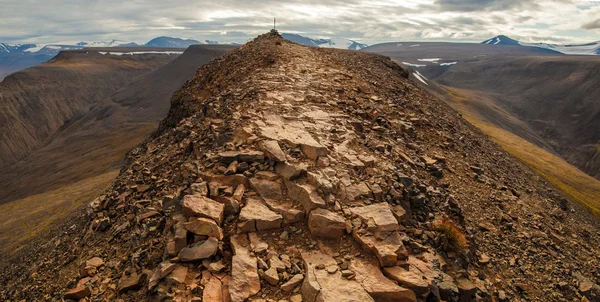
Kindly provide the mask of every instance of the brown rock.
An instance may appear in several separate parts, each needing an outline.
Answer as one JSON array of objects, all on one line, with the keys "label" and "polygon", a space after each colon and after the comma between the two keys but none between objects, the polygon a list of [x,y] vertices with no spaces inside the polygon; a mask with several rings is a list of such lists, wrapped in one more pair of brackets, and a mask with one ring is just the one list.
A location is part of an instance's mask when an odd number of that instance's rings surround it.
[{"label": "brown rock", "polygon": [[292,292],[297,286],[301,284],[304,278],[305,277],[301,274],[296,274],[298,275],[295,275],[286,282],[287,283],[282,284],[280,288],[285,292]]},{"label": "brown rock", "polygon": [[262,276],[266,281],[272,285],[277,285],[279,282],[279,277],[276,268],[272,266],[272,267],[265,271]]},{"label": "brown rock", "polygon": [[345,200],[350,201],[354,201],[358,200],[362,198],[369,198],[373,195],[371,195],[371,191],[367,185],[366,183],[358,183],[360,184],[351,185],[346,187],[345,190]]},{"label": "brown rock", "polygon": [[210,218],[216,221],[220,226],[223,219],[224,205],[207,197],[199,195],[187,195],[183,197],[182,210],[188,217],[201,217]]},{"label": "brown rock", "polygon": [[306,173],[306,166],[300,165],[296,165],[286,162],[280,162],[276,164],[275,169],[276,173],[283,177],[284,179],[289,180],[294,180],[298,178],[302,175]]},{"label": "brown rock", "polygon": [[183,224],[186,229],[191,232],[197,235],[203,235],[216,238],[219,240],[223,240],[223,234],[222,230],[213,219],[205,218],[192,217],[189,221]]},{"label": "brown rock", "polygon": [[217,277],[213,276],[211,276],[211,277],[204,287],[203,292],[202,301],[207,301],[222,302],[223,300],[223,293],[222,282]]},{"label": "brown rock", "polygon": [[232,257],[231,279],[229,285],[229,289],[231,300],[233,302],[241,302],[246,300],[247,298],[256,294],[260,291],[260,280],[257,271],[257,262],[255,257],[242,253],[238,253]]},{"label": "brown rock", "polygon": [[306,271],[306,275],[302,287],[302,296],[305,301],[331,302],[338,301],[362,301],[374,301],[368,293],[354,280],[349,280],[341,276],[341,272],[337,271],[332,274],[323,269],[317,269],[317,267],[322,267],[337,266],[336,260],[329,256],[324,254],[319,251],[310,251],[301,253]]},{"label": "brown rock", "polygon": [[157,266],[149,280],[148,289],[150,290],[156,286],[163,278],[169,274],[175,269],[176,265],[175,263],[165,262],[163,262]]},{"label": "brown rock", "polygon": [[263,163],[264,161],[265,154],[263,152],[257,151],[247,151],[249,152],[245,152],[239,153],[238,158],[240,162],[245,162],[252,163],[256,162],[259,163]]},{"label": "brown rock", "polygon": [[279,200],[283,198],[282,188],[280,184],[276,182],[263,179],[251,178],[250,182],[252,186],[259,194],[263,199],[272,199]]},{"label": "brown rock", "polygon": [[295,183],[291,181],[286,180],[285,183],[288,190],[288,196],[292,199],[300,203],[307,213],[317,208],[325,208],[326,204],[324,200],[316,193],[316,189],[312,186],[308,184],[301,185]]},{"label": "brown rock", "polygon": [[358,216],[366,225],[371,219],[374,223],[377,228],[376,233],[390,232],[398,230],[398,222],[391,210],[389,204],[385,202],[367,206],[350,208],[350,211],[352,214]]},{"label": "brown rock", "polygon": [[286,161],[286,157],[285,154],[280,147],[277,141],[273,140],[265,140],[260,142],[260,147],[261,149],[268,158],[274,161],[278,162],[282,162]]},{"label": "brown rock", "polygon": [[328,239],[333,239],[341,237],[345,232],[346,226],[344,218],[338,214],[325,209],[316,209],[311,211],[309,216],[308,223],[309,229],[312,235],[318,237]]},{"label": "brown rock", "polygon": [[186,278],[188,273],[188,268],[184,266],[180,265],[176,265],[176,266],[172,271],[167,277],[167,280],[172,282],[176,284],[180,284],[185,283]]},{"label": "brown rock", "polygon": [[476,285],[468,279],[465,278],[457,280],[456,284],[458,288],[459,292],[459,301],[463,302],[470,301],[471,301],[474,294],[476,293],[477,289]]},{"label": "brown rock", "polygon": [[410,289],[419,295],[424,296],[429,292],[429,283],[421,273],[416,270],[408,270],[402,267],[396,266],[391,267],[385,267],[384,272],[386,276],[403,286]]},{"label": "brown rock", "polygon": [[248,236],[250,241],[250,245],[252,249],[254,252],[259,254],[267,250],[268,248],[268,244],[260,238],[260,236],[254,232],[250,232],[252,233],[248,233]]},{"label": "brown rock", "polygon": [[216,253],[218,246],[218,239],[213,237],[209,237],[206,241],[202,242],[198,242],[191,247],[187,247],[181,250],[179,254],[179,260],[183,262],[197,261],[208,258],[212,256]]},{"label": "brown rock", "polygon": [[401,236],[396,230],[383,239],[380,239],[372,234],[368,233],[364,234],[360,234],[356,231],[353,231],[353,236],[357,242],[359,242],[363,248],[375,254],[383,267],[392,266],[396,265],[397,259],[405,259],[408,255],[407,251],[402,242]]},{"label": "brown rock", "polygon": [[80,286],[67,291],[63,297],[66,300],[74,300],[78,301],[91,295],[91,291],[88,287],[84,286]]},{"label": "brown rock", "polygon": [[378,267],[362,259],[354,259],[351,264],[351,268],[356,274],[356,280],[371,296],[376,302],[413,302],[417,300],[415,293],[411,290],[398,286],[397,283],[385,277]]},{"label": "brown rock", "polygon": [[118,285],[118,292],[121,293],[125,292],[129,290],[136,290],[142,287],[145,282],[147,277],[145,273],[139,274],[135,274],[135,273],[128,276],[123,276],[119,282]]},{"label": "brown rock", "polygon": [[239,218],[242,223],[238,224],[240,231],[245,232],[249,232],[274,229],[280,228],[283,220],[282,216],[272,211],[260,201],[255,199],[248,199],[245,207],[241,210]]}]

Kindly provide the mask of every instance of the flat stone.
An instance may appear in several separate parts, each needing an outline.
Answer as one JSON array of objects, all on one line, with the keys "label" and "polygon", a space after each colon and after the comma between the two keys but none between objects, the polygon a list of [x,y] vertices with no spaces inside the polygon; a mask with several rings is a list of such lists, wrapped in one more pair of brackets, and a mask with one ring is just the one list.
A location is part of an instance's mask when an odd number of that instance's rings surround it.
[{"label": "flat stone", "polygon": [[369,198],[373,195],[371,195],[371,191],[367,185],[366,183],[360,183],[358,184],[350,185],[345,188],[345,198],[343,198],[347,201],[356,201],[361,199],[362,198]]},{"label": "flat stone", "polygon": [[366,224],[371,220],[373,220],[377,228],[377,232],[379,233],[396,231],[399,227],[398,222],[390,208],[389,203],[383,202],[367,206],[350,208],[350,212],[354,215],[357,216]]},{"label": "flat stone", "polygon": [[220,302],[224,301],[223,296],[223,289],[222,287],[223,285],[220,279],[219,279],[213,275],[209,280],[204,287],[202,294],[202,301],[209,301]]},{"label": "flat stone", "polygon": [[259,194],[263,199],[272,199],[279,200],[283,198],[283,193],[280,184],[276,182],[263,179],[252,178],[250,181],[251,185]]},{"label": "flat stone", "polygon": [[384,267],[384,272],[386,276],[393,280],[397,282],[401,285],[415,292],[416,294],[424,296],[429,292],[429,283],[423,275],[423,274],[416,270],[408,270],[402,267],[396,266],[391,267]]},{"label": "flat stone", "polygon": [[191,232],[197,235],[202,235],[216,238],[219,240],[223,240],[223,232],[217,223],[213,220],[208,218],[204,218],[192,217],[189,221],[183,224],[186,229]]},{"label": "flat stone", "polygon": [[284,262],[276,255],[273,254],[268,260],[269,261],[269,265],[271,268],[275,268],[278,272],[283,272],[286,270],[286,266]]},{"label": "flat stone", "polygon": [[400,205],[393,205],[395,206],[391,206],[392,212],[398,222],[399,223],[400,223],[409,219],[409,216],[406,210]]},{"label": "flat stone", "polygon": [[363,287],[354,280],[350,280],[343,278],[340,271],[331,274],[322,269],[317,269],[317,266],[322,267],[336,266],[337,262],[330,256],[324,254],[319,251],[312,251],[310,252],[302,252],[301,254],[306,271],[306,275],[302,287],[302,296],[305,301],[316,301],[320,302],[339,301],[374,301],[369,294],[365,291]]},{"label": "flat stone", "polygon": [[300,177],[304,174],[306,173],[306,166],[304,165],[297,165],[286,162],[280,162],[276,164],[275,169],[276,173],[280,175],[282,177],[287,180],[294,180]]},{"label": "flat stone", "polygon": [[266,202],[271,209],[277,213],[283,216],[283,220],[284,224],[292,224],[298,222],[303,222],[305,219],[305,211],[294,208],[289,204],[285,203],[280,203],[276,201],[272,200],[266,200]]},{"label": "flat stone", "polygon": [[239,202],[241,202],[245,192],[245,188],[244,184],[238,184],[232,196],[233,199]]},{"label": "flat stone", "polygon": [[261,290],[260,281],[257,269],[257,261],[255,257],[242,253],[238,253],[232,257],[231,279],[229,283],[229,289],[231,300],[233,302],[242,302],[251,296],[255,295]]},{"label": "flat stone", "polygon": [[147,277],[145,273],[139,274],[135,274],[135,273],[128,276],[123,276],[120,281],[119,279],[118,287],[118,291],[119,293],[123,293],[130,290],[136,290],[142,287]]},{"label": "flat stone", "polygon": [[161,280],[168,275],[175,269],[176,265],[175,263],[167,262],[162,262],[157,266],[149,280],[148,289],[150,290],[156,286],[160,281]]},{"label": "flat stone", "polygon": [[377,266],[370,263],[365,260],[356,258],[352,261],[350,266],[352,271],[356,273],[356,280],[371,296],[375,301],[398,302],[412,302],[417,301],[416,295],[412,290],[398,286],[397,283],[385,277]]},{"label": "flat stone", "polygon": [[301,284],[304,279],[304,276],[301,274],[296,274],[285,283],[280,286],[281,289],[285,292],[292,292],[297,286]]},{"label": "flat stone", "polygon": [[213,237],[209,237],[206,241],[197,243],[191,247],[187,247],[181,250],[179,254],[179,260],[183,262],[197,261],[208,258],[214,255],[218,248],[218,239]]},{"label": "flat stone", "polygon": [[356,231],[354,231],[353,236],[358,243],[366,250],[374,253],[377,257],[382,267],[395,266],[398,260],[407,258],[408,253],[403,244],[401,237],[396,230],[383,239],[378,238],[372,234],[368,233],[364,234],[360,234]]},{"label": "flat stone", "polygon": [[104,265],[104,261],[100,258],[98,257],[94,257],[86,261],[85,266],[88,267],[92,267],[96,268],[100,267]]},{"label": "flat stone", "polygon": [[259,151],[246,151],[248,152],[243,152],[239,153],[238,158],[239,161],[242,162],[254,163],[255,162],[259,163],[263,163],[264,161],[265,154],[263,152]]},{"label": "flat stone", "polygon": [[241,232],[251,232],[265,230],[276,229],[280,228],[283,220],[282,216],[272,211],[260,201],[255,199],[248,199],[246,206],[243,207],[240,213],[239,218],[241,222],[238,226]]},{"label": "flat stone", "polygon": [[66,300],[68,299],[78,301],[81,299],[88,297],[91,295],[91,290],[86,286],[79,286],[68,291],[64,294],[63,298]]},{"label": "flat stone", "polygon": [[232,251],[235,255],[241,254],[245,255],[249,255],[251,250],[251,242],[250,242],[247,234],[243,233],[244,234],[239,234],[231,236],[230,240],[230,244]]},{"label": "flat stone", "polygon": [[210,218],[214,220],[219,225],[221,225],[223,219],[224,211],[224,205],[216,201],[204,196],[198,195],[187,195],[183,197],[182,210],[188,217],[201,217]]},{"label": "flat stone", "polygon": [[322,190],[325,194],[332,193],[334,190],[334,185],[324,176],[319,173],[307,172],[307,177],[309,184],[310,184],[316,188]]},{"label": "flat stone", "polygon": [[282,150],[277,141],[273,140],[264,140],[259,143],[260,148],[268,158],[274,161],[278,162],[282,162],[286,161],[286,156],[284,152]]},{"label": "flat stone", "polygon": [[307,213],[317,208],[325,208],[326,204],[324,200],[317,194],[316,189],[312,186],[308,184],[303,185],[295,183],[291,181],[284,181],[288,191],[288,196],[293,200],[297,201],[304,208]]},{"label": "flat stone", "polygon": [[316,209],[311,211],[309,216],[308,223],[309,229],[312,235],[321,238],[329,239],[333,239],[341,237],[345,233],[346,227],[344,218],[340,215],[334,212],[324,209]]}]

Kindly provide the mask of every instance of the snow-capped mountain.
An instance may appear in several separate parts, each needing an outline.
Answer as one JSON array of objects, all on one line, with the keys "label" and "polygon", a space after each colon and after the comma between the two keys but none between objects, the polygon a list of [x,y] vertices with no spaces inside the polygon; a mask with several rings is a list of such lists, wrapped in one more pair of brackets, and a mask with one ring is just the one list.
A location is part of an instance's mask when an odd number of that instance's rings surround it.
[{"label": "snow-capped mountain", "polygon": [[511,45],[516,46],[520,45],[518,41],[510,38],[504,35],[500,35],[485,41],[481,42],[481,44],[500,45]]},{"label": "snow-capped mountain", "polygon": [[574,55],[600,55],[600,41],[590,43],[582,44],[571,44],[563,45],[559,44],[541,43],[531,43],[523,42],[515,40],[503,35],[501,35],[484,41],[480,44],[505,45],[516,45],[542,48],[551,50],[565,54]]},{"label": "snow-capped mountain", "polygon": [[351,40],[343,38],[314,39],[302,35],[286,33],[280,34],[286,39],[296,43],[309,46],[331,48],[335,48],[355,50],[359,50],[363,48],[368,47],[368,45],[364,44]]},{"label": "snow-capped mountain", "polygon": [[133,42],[129,42],[117,40],[113,40],[107,42],[103,41],[89,42],[80,42],[76,44],[76,46],[87,47],[132,47],[141,46],[138,44]]},{"label": "snow-capped mountain", "polygon": [[206,43],[191,39],[186,39],[170,37],[162,36],[163,37],[158,37],[151,40],[144,45],[147,47],[155,47],[178,48],[186,48],[191,45],[198,44],[206,44]]},{"label": "snow-capped mountain", "polygon": [[34,44],[18,44],[14,45],[12,44],[0,43],[0,54],[19,53],[35,47],[37,46]]}]

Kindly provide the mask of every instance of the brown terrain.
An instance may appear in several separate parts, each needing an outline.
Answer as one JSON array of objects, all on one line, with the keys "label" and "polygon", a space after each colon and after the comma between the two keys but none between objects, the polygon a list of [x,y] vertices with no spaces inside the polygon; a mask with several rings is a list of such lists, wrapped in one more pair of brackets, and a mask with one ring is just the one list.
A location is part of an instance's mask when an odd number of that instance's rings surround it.
[{"label": "brown terrain", "polygon": [[[75,71],[65,67],[57,71],[45,65],[33,68],[39,78],[52,78],[57,87],[48,86],[43,90],[35,88],[36,82],[27,78],[17,81],[24,77],[20,72],[14,75],[13,81],[20,90],[13,90],[12,94],[24,96],[20,101],[25,105],[47,99],[43,94],[52,90],[57,107],[42,107],[39,112],[31,111],[29,118],[36,121],[47,117],[51,120],[62,120],[56,117],[66,113],[59,110],[70,100],[82,107],[65,118],[69,120],[60,126],[46,141],[18,162],[2,169],[0,175],[0,241],[0,250],[12,254],[28,240],[43,232],[56,221],[60,221],[107,188],[117,174],[123,162],[124,154],[145,138],[168,112],[170,95],[192,76],[199,66],[233,48],[229,46],[192,46],[182,55],[151,54],[114,56],[83,55],[83,51],[65,51],[48,65],[99,66],[105,73],[88,72],[79,74],[79,79],[72,82],[58,80],[64,75],[68,78]],[[95,101],[85,106],[67,93],[78,90],[79,83],[98,83],[86,88],[90,94],[84,98],[88,103],[90,97]],[[125,76],[130,73],[127,64],[157,66],[139,71],[137,77]],[[108,88],[94,89],[104,81],[112,81],[122,79],[120,86],[109,92]],[[116,49],[109,50],[130,52],[136,49]],[[21,73],[27,74],[33,71],[29,69]],[[14,120],[24,117],[13,116]],[[108,80],[103,77],[113,77]]]},{"label": "brown terrain", "polygon": [[[382,44],[371,47],[366,50],[387,55],[400,62],[424,65],[419,67],[408,66],[414,73],[418,70],[426,79],[426,88],[446,101],[472,123],[481,129],[506,150],[529,165],[573,200],[581,203],[600,216],[600,149],[597,145],[600,141],[600,104],[597,100],[600,96],[600,89],[597,84],[597,76],[600,71],[600,58],[593,56],[556,55],[540,49],[529,47],[442,43],[423,43],[418,47],[399,47],[395,44]],[[424,62],[422,58],[438,58],[438,62]],[[450,66],[442,66],[438,63],[457,62]]]},{"label": "brown terrain", "polygon": [[507,301],[598,301],[600,294],[599,222],[579,204],[570,204],[554,188],[523,163],[509,155],[442,101],[407,79],[409,73],[385,56],[360,52],[305,47],[286,41],[272,32],[206,64],[172,98],[170,111],[157,130],[129,153],[112,187],[76,215],[34,239],[32,243],[0,266],[0,299],[8,301],[35,300],[126,301]]}]

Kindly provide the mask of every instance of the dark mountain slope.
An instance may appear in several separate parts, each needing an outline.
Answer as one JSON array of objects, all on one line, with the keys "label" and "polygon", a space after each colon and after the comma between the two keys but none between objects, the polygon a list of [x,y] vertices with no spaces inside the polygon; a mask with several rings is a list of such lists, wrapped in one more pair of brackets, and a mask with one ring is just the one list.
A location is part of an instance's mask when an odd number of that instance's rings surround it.
[{"label": "dark mountain slope", "polygon": [[13,74],[0,83],[0,169],[5,168],[28,155],[32,151],[42,145],[62,126],[81,110],[99,101],[127,83],[133,78],[153,70],[173,59],[171,56],[160,54],[147,54],[131,56],[107,56],[91,51],[70,51],[62,53],[47,63]]}]

